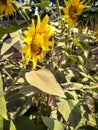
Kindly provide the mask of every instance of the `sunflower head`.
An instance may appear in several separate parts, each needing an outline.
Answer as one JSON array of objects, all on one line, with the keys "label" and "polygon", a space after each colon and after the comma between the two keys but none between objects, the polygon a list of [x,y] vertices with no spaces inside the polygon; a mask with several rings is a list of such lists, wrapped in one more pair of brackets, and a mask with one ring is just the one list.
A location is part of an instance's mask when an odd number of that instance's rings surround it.
[{"label": "sunflower head", "polygon": [[66,22],[70,25],[68,26],[72,26],[76,24],[78,18],[78,14],[80,14],[83,10],[83,9],[87,7],[84,5],[83,6],[83,1],[80,2],[80,0],[67,0],[69,1],[65,1],[65,3],[66,7],[64,8],[63,9],[65,16],[64,15],[65,21]]},{"label": "sunflower head", "polygon": [[3,13],[6,15],[4,16],[13,15],[15,13],[15,9],[13,5],[12,0],[0,0],[0,11],[1,15]]},{"label": "sunflower head", "polygon": [[54,42],[50,41],[50,37],[53,36],[54,32],[55,31],[50,30],[52,29],[52,25],[48,25],[47,22],[48,24],[49,19],[48,15],[45,16],[41,22],[41,20],[39,15],[37,15],[37,24],[35,27],[35,23],[33,19],[32,22],[32,26],[31,26],[27,28],[29,29],[24,32],[25,38],[24,40],[27,45],[19,51],[24,54],[24,58],[21,60],[25,63],[23,64],[28,64],[28,63],[31,59],[33,63],[33,68],[36,68],[37,62],[41,60],[47,51],[51,50],[50,49],[49,47],[53,45],[53,43]]}]

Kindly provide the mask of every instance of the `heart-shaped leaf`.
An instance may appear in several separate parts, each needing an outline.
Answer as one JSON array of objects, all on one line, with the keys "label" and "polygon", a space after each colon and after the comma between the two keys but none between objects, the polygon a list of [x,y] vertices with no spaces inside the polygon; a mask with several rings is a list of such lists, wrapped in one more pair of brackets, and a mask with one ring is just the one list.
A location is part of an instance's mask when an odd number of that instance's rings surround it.
[{"label": "heart-shaped leaf", "polygon": [[45,69],[39,69],[41,70],[28,72],[26,74],[26,79],[28,82],[29,83],[33,86],[44,92],[49,94],[58,96],[63,97],[65,97],[64,93],[61,87],[57,81],[56,80],[54,76],[49,70],[44,68]]}]

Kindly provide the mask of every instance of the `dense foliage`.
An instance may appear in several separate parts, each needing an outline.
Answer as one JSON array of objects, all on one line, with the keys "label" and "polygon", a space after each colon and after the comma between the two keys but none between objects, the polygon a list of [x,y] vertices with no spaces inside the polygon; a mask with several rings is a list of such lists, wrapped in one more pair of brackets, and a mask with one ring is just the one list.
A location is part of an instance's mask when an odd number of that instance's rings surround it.
[{"label": "dense foliage", "polygon": [[77,0],[35,0],[25,0],[21,1],[11,0],[1,0],[0,3],[0,130],[68,130],[98,130],[98,1],[87,0],[83,1]]}]

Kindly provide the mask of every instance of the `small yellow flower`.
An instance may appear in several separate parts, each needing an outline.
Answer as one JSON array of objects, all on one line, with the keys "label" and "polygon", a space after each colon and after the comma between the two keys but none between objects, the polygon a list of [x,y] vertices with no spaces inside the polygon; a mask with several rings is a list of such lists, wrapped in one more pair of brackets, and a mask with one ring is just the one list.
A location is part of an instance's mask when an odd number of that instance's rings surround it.
[{"label": "small yellow flower", "polygon": [[87,8],[85,7],[87,6],[83,5],[83,1],[80,2],[80,0],[67,0],[69,1],[65,1],[65,3],[66,7],[64,8],[63,9],[63,10],[65,14],[64,18],[65,16],[65,22],[66,22],[70,25],[68,26],[72,26],[76,24],[78,17],[79,16],[76,16],[82,12],[84,8]]},{"label": "small yellow flower", "polygon": [[3,13],[6,15],[4,16],[13,15],[15,11],[14,7],[12,3],[12,0],[0,0],[0,11],[1,15]]},{"label": "small yellow flower", "polygon": [[25,55],[22,61],[26,64],[28,64],[28,63],[31,59],[33,63],[33,68],[36,68],[37,62],[41,60],[45,54],[45,52],[49,51],[50,49],[49,47],[53,45],[53,43],[54,42],[50,41],[50,37],[53,36],[54,32],[55,31],[50,30],[52,29],[52,25],[48,25],[47,22],[48,24],[49,19],[48,15],[45,16],[41,22],[40,17],[41,16],[37,15],[37,23],[36,27],[33,18],[32,21],[32,26],[28,27],[28,31],[27,29],[24,33],[25,37],[24,41],[28,44],[23,48],[20,51],[20,52],[25,54]]}]

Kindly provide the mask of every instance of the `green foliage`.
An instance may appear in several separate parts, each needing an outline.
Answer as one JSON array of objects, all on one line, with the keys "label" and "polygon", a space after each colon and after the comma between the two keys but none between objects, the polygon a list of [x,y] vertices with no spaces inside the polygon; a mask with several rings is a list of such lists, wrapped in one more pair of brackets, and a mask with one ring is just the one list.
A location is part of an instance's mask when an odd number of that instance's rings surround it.
[{"label": "green foliage", "polygon": [[7,34],[15,32],[20,29],[22,29],[26,27],[27,26],[26,22],[23,23],[19,25],[16,21],[11,21],[8,25],[7,27],[0,26],[0,37],[1,37],[5,34]]},{"label": "green foliage", "polygon": [[[3,91],[3,84],[1,74],[0,75],[0,116],[6,119],[8,119],[6,105],[6,103]],[[2,121],[1,120],[1,122],[2,122]]]},{"label": "green foliage", "polygon": [[23,116],[24,117],[17,118],[15,122],[16,128],[18,130],[24,129],[25,130],[29,129],[33,129],[40,130],[38,129],[42,130],[47,128],[43,125],[41,124],[36,124],[31,120],[27,117]]},{"label": "green foliage", "polygon": [[0,115],[0,130],[3,130],[3,119]]},{"label": "green foliage", "polygon": [[64,124],[57,120],[50,119],[49,117],[42,117],[42,119],[46,126],[51,130],[64,130]]},{"label": "green foliage", "polygon": [[15,126],[13,122],[14,121],[10,121],[10,130],[16,130]]},{"label": "green foliage", "polygon": [[[13,15],[13,20],[10,19],[6,26],[2,23],[4,18],[2,14],[0,14],[0,65],[0,130],[64,130],[98,130],[98,63],[94,61],[97,59],[97,55],[98,47],[96,47],[98,43],[98,39],[95,31],[98,27],[98,21],[97,14],[98,10],[97,6],[93,6],[89,5],[78,17],[77,26],[71,27],[69,28],[67,24],[64,20],[62,12],[62,8],[59,4],[58,0],[55,1],[56,4],[47,0],[34,0],[34,3],[31,3],[31,0],[24,0],[23,5],[16,1],[12,1],[17,11],[17,18]],[[39,14],[43,17],[47,10],[50,17],[49,24],[52,24],[55,34],[51,39],[54,43],[53,47],[50,47],[51,50],[42,59],[41,63],[38,62],[37,68],[33,70],[31,60],[26,66],[21,60],[23,56],[20,52],[24,45],[24,30],[26,30],[28,26],[30,26],[32,21],[31,17],[35,18],[35,26],[37,21],[36,16],[31,12],[34,7],[39,7]],[[81,35],[79,32],[79,26],[82,27]],[[88,0],[87,4],[92,2]]]},{"label": "green foliage", "polygon": [[62,115],[66,122],[70,124],[72,127],[73,125],[74,130],[76,128],[79,123],[81,119],[81,113],[79,107],[79,102],[76,98],[76,100],[72,99],[68,99],[68,100],[61,99],[61,101],[57,104],[58,110]]},{"label": "green foliage", "polygon": [[56,80],[50,71],[46,69],[39,69],[41,70],[28,72],[26,74],[26,80],[33,86],[38,88],[38,89],[51,95],[57,95],[55,96],[65,97],[64,94],[64,93],[62,89],[58,83],[57,84]]}]

